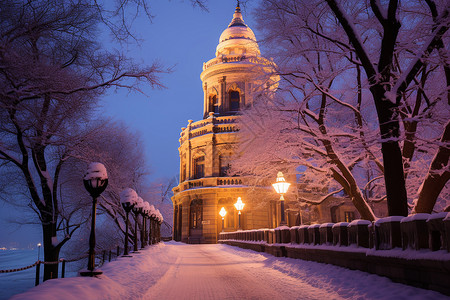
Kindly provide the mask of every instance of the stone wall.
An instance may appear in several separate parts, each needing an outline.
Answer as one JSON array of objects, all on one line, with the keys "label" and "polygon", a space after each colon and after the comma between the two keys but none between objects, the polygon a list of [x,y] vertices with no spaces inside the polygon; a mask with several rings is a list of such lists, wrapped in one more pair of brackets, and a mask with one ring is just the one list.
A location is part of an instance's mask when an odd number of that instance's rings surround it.
[{"label": "stone wall", "polygon": [[331,264],[351,269],[358,270],[388,277],[394,281],[422,288],[434,290],[450,296],[450,213],[429,214],[419,214],[407,217],[389,217],[380,219],[373,223],[365,220],[356,220],[350,223],[330,223],[289,227],[284,226],[273,229],[262,229],[220,233],[218,242],[230,245],[261,252],[265,252],[278,257],[289,257]]}]

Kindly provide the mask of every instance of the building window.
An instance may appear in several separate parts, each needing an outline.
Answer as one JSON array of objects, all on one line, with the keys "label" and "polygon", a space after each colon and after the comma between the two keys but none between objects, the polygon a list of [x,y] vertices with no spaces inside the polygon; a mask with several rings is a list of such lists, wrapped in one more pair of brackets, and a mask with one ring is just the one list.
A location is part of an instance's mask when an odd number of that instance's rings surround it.
[{"label": "building window", "polygon": [[198,179],[204,177],[204,170],[205,160],[205,156],[202,156],[195,159],[194,160],[194,179]]},{"label": "building window", "polygon": [[345,217],[345,222],[350,222],[354,220],[355,218],[355,213],[353,212],[348,212],[348,211],[344,213]]},{"label": "building window", "polygon": [[219,104],[217,96],[215,95],[213,98],[214,113],[219,113]]},{"label": "building window", "polygon": [[218,99],[217,95],[213,95],[209,97],[209,112],[219,113],[219,108]]},{"label": "building window", "polygon": [[227,176],[228,172],[230,168],[229,160],[227,156],[221,156],[223,155],[219,156],[219,162],[220,170],[219,175],[220,177],[224,177]]},{"label": "building window", "polygon": [[233,111],[239,111],[240,107],[240,95],[239,91],[231,91],[229,92],[230,104],[230,110]]},{"label": "building window", "polygon": [[202,228],[202,200],[198,199],[192,201],[190,207],[190,228],[193,229],[197,229]]}]

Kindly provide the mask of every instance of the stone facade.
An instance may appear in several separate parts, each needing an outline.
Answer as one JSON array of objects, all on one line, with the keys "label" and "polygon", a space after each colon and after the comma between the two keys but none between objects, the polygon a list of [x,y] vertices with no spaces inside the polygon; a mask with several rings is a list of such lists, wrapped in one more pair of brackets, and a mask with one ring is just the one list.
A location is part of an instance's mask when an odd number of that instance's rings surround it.
[{"label": "stone facade", "polygon": [[253,187],[251,197],[244,178],[227,176],[228,165],[233,152],[233,147],[237,142],[239,111],[253,103],[253,97],[259,89],[274,88],[278,80],[277,76],[271,76],[274,65],[270,60],[261,57],[254,33],[244,22],[238,5],[229,25],[220,36],[215,57],[204,64],[201,77],[204,94],[203,105],[204,119],[196,122],[189,120],[187,127],[183,128],[179,138],[180,172],[180,184],[173,189],[174,195],[172,199],[174,207],[174,239],[188,243],[216,243],[218,234],[222,229],[222,221],[218,211],[224,206],[228,214],[224,218],[224,231],[233,231],[238,229],[238,215],[234,205],[238,197],[242,198],[245,206],[241,216],[241,228],[246,229],[270,227],[270,213],[267,205],[257,206],[253,204],[258,193],[264,193],[265,188],[258,192]]}]

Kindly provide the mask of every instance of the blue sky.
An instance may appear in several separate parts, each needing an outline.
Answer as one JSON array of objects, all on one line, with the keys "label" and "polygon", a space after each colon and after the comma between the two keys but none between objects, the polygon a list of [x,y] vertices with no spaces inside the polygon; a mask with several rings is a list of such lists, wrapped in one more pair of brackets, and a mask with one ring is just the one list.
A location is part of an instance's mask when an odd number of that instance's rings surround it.
[{"label": "blue sky", "polygon": [[[201,120],[203,111],[203,94],[200,76],[203,63],[214,57],[220,35],[227,27],[232,18],[236,4],[236,0],[208,1],[208,12],[192,7],[190,1],[172,0],[153,0],[150,7],[154,17],[151,23],[144,17],[138,19],[133,26],[137,35],[142,41],[140,46],[127,46],[127,54],[138,62],[149,64],[156,60],[166,67],[173,67],[173,73],[161,75],[162,84],[167,88],[160,90],[153,90],[144,86],[145,95],[124,91],[110,92],[102,98],[102,106],[98,113],[124,122],[132,130],[140,133],[143,141],[148,165],[152,173],[151,179],[168,178],[177,175],[179,170],[178,141],[181,128],[187,125],[189,120]],[[0,246],[10,246],[13,241],[19,247],[25,247],[36,244],[41,241],[41,232],[40,225],[20,225],[9,222],[25,212],[0,202]],[[252,5],[247,5],[243,10],[244,21],[253,29],[258,40],[258,33],[254,28],[254,22],[251,15]]]},{"label": "blue sky", "polygon": [[[200,76],[203,63],[214,57],[220,34],[228,26],[234,12],[236,1],[229,0],[225,1],[208,1],[208,12],[192,7],[189,1],[155,1],[152,10],[155,17],[152,25],[144,18],[135,23],[139,36],[145,40],[140,47],[131,48],[129,54],[149,64],[156,60],[168,67],[174,66],[173,72],[162,76],[162,83],[167,88],[162,90],[154,90],[146,89],[147,96],[137,94],[117,93],[111,93],[103,100],[105,113],[117,120],[122,120],[133,130],[141,133],[145,145],[148,163],[152,171],[152,178],[172,177],[178,174],[179,165],[178,150],[178,141],[181,127],[186,127],[190,118],[195,121],[202,118],[203,108],[203,94]],[[244,20],[251,26],[253,21],[244,9]]]},{"label": "blue sky", "polygon": [[[188,1],[183,2],[175,1],[154,1],[153,11],[155,15],[152,25],[146,20],[140,20],[136,25],[141,26],[137,33],[145,40],[139,48],[129,49],[134,58],[140,59],[149,64],[156,59],[167,67],[174,66],[173,73],[162,75],[162,83],[167,88],[162,90],[146,90],[147,96],[136,94],[120,93],[116,94],[112,93],[104,99],[104,108],[107,114],[118,120],[122,120],[132,129],[141,133],[145,145],[148,163],[152,171],[152,178],[171,177],[178,174],[179,165],[178,150],[178,141],[181,127],[186,127],[190,118],[195,121],[202,118],[203,108],[203,94],[200,76],[203,63],[214,57],[220,34],[228,25],[232,18],[236,2],[232,0],[226,1],[208,1],[208,13],[197,8],[193,8]],[[244,13],[244,20],[251,25],[251,17]]]}]

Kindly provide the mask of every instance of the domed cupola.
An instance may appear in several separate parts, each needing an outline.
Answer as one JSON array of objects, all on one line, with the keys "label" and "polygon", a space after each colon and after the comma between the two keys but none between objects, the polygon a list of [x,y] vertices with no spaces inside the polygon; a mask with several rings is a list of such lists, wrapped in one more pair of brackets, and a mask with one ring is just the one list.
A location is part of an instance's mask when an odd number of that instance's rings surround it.
[{"label": "domed cupola", "polygon": [[252,56],[260,56],[260,51],[256,41],[256,38],[253,32],[245,23],[242,16],[240,7],[238,3],[232,20],[226,29],[224,30],[219,39],[219,43],[216,49],[216,58],[223,55],[227,55],[246,54]]},{"label": "domed cupola", "polygon": [[213,116],[217,117],[238,115],[243,108],[250,106],[253,101],[253,92],[265,88],[268,81],[274,82],[279,81],[272,75],[275,67],[273,62],[268,60],[261,56],[255,35],[251,29],[245,24],[238,1],[233,17],[227,28],[222,32],[216,50],[216,57],[203,64],[203,71],[200,76],[203,84],[204,96],[204,103],[203,116],[205,119]]}]

